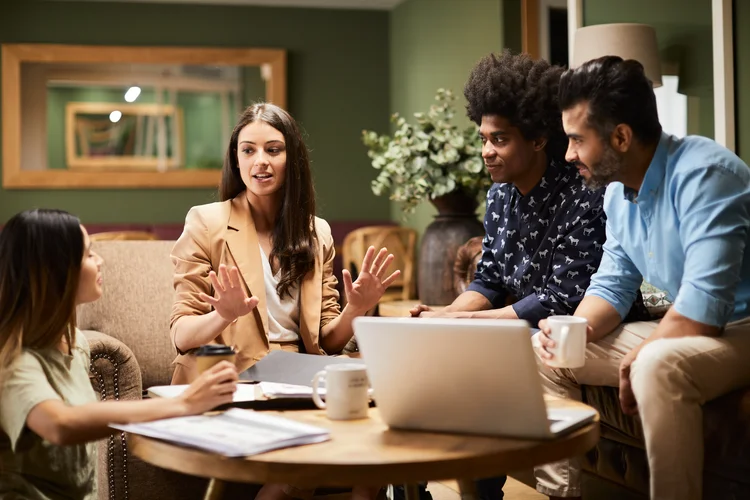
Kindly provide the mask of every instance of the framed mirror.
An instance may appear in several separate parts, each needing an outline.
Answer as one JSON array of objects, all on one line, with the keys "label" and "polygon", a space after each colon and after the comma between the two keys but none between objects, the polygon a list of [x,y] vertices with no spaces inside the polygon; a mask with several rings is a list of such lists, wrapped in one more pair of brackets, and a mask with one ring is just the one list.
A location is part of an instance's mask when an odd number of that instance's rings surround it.
[{"label": "framed mirror", "polygon": [[71,170],[111,170],[118,171],[137,170],[162,172],[169,169],[178,169],[188,164],[184,159],[184,133],[182,109],[174,105],[144,104],[131,104],[123,105],[107,102],[67,102],[65,108],[65,146],[67,168]]},{"label": "framed mirror", "polygon": [[2,46],[2,96],[3,188],[163,188],[214,187],[218,184],[226,146],[238,115],[249,104],[263,100],[286,108],[286,51],[274,49],[227,49],[176,47],[126,47],[15,44]]}]

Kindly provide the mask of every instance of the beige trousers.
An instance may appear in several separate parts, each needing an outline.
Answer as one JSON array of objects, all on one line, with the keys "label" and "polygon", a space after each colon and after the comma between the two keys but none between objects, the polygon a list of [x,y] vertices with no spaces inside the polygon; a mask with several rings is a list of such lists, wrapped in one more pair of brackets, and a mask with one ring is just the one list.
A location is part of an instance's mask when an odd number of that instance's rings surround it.
[{"label": "beige trousers", "polygon": [[[631,367],[631,384],[637,403],[644,434],[650,472],[650,498],[659,500],[668,499],[690,500],[702,498],[703,443],[702,428],[702,404],[750,383],[750,318],[727,325],[721,337],[688,337],[656,340],[644,347]],[[619,364],[622,358],[651,334],[658,322],[637,322],[622,325],[608,336],[587,346],[585,366],[579,369],[553,369],[539,363],[546,391],[556,395],[581,400],[581,385],[619,387]],[[581,472],[579,459],[570,459],[536,468],[537,491],[550,496],[571,497],[581,495]]]}]

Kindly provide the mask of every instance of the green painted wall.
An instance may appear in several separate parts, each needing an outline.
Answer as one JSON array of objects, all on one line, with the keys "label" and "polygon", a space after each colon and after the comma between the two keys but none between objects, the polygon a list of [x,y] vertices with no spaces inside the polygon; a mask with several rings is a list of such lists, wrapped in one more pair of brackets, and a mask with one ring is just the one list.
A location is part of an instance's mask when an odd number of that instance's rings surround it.
[{"label": "green painted wall", "polygon": [[750,2],[743,0],[734,0],[734,25],[735,47],[735,88],[737,135],[737,151],[746,163],[750,163],[750,32],[747,28],[750,24]]},{"label": "green painted wall", "polygon": [[[463,86],[474,64],[484,55],[502,50],[503,44],[502,2],[498,0],[407,0],[391,11],[390,54],[391,110],[411,119],[414,112],[427,110],[433,101],[436,90],[441,87],[452,89],[460,98],[457,102],[459,123],[468,123],[464,111]],[[416,213],[405,223],[421,232],[436,213],[431,204],[425,202],[419,206]],[[391,211],[393,220],[401,221],[402,212],[398,204],[394,203]],[[375,169],[370,176],[375,178]]]},{"label": "green painted wall", "polygon": [[679,63],[680,93],[697,98],[697,108],[694,103],[689,104],[689,113],[698,112],[697,126],[693,132],[709,137],[714,136],[713,117],[714,113],[713,98],[712,32],[711,23],[712,15],[711,0],[629,0],[625,2],[618,2],[610,0],[584,0],[584,25],[633,22],[649,24],[655,28],[663,61]]},{"label": "green painted wall", "polygon": [[514,53],[520,53],[522,50],[521,0],[503,0],[502,5],[502,18],[504,47],[509,49]]},{"label": "green painted wall", "polygon": [[[320,215],[329,219],[354,220],[386,219],[391,215],[388,199],[375,197],[369,187],[372,171],[360,140],[361,129],[388,130],[389,88],[389,13],[380,11],[270,8],[193,5],[95,2],[25,1],[0,2],[0,43],[44,43],[211,46],[222,47],[272,47],[288,49],[288,108],[305,130],[313,164]],[[62,208],[80,215],[85,222],[181,222],[190,206],[215,200],[215,189],[159,190],[0,190],[0,224],[22,209],[37,206]]]}]

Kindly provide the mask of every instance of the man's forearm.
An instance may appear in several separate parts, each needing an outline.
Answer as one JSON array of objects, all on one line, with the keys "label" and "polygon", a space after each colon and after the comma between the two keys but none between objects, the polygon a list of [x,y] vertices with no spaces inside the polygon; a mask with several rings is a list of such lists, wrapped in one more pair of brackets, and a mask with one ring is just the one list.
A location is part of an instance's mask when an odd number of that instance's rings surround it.
[{"label": "man's forearm", "polygon": [[622,320],[618,312],[608,301],[596,296],[585,296],[574,312],[574,316],[586,318],[588,322],[590,338],[587,339],[588,342],[594,342],[599,340],[611,332],[621,324]]},{"label": "man's forearm", "polygon": [[477,311],[467,311],[447,312],[444,310],[432,315],[432,317],[455,318],[482,319],[518,319],[518,316],[512,306],[507,306],[502,308]]},{"label": "man's forearm", "polygon": [[480,293],[473,291],[466,291],[455,299],[453,303],[445,307],[442,312],[463,312],[482,311],[491,309],[492,305],[486,297]]},{"label": "man's forearm", "polygon": [[482,294],[472,291],[467,291],[457,298],[454,303],[447,307],[442,311],[437,314],[442,317],[481,319],[519,319],[512,306],[508,306],[500,308],[492,308],[492,304]]},{"label": "man's forearm", "polygon": [[512,306],[505,306],[505,307],[497,309],[482,310],[482,311],[467,312],[465,317],[476,319],[518,319],[518,316]]}]

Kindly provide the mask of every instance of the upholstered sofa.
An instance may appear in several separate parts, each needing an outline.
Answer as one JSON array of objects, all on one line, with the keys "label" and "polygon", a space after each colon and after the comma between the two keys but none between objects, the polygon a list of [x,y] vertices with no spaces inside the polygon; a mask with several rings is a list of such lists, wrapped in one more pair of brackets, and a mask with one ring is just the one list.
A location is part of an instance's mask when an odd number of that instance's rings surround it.
[{"label": "upholstered sofa", "polygon": [[[584,498],[643,498],[648,496],[649,476],[648,465],[644,448],[642,428],[638,419],[624,415],[620,409],[617,388],[583,386],[584,401],[599,410],[601,421],[601,440],[584,458]],[[746,388],[709,402],[704,407],[704,435],[705,439],[704,496],[706,500],[750,499],[750,388]],[[454,287],[460,293],[473,278],[474,270],[481,255],[481,236],[470,240],[459,249],[454,268]],[[668,305],[658,291],[645,284],[642,288],[645,303],[656,319],[664,313]]]}]

